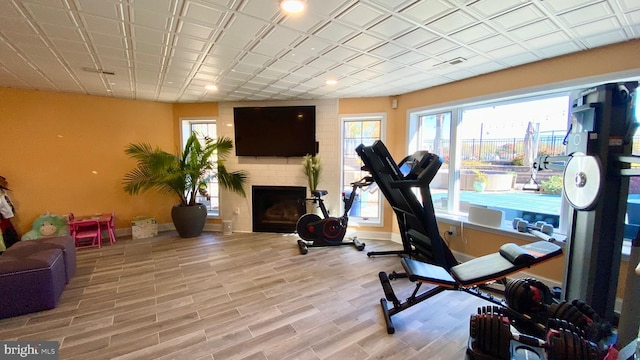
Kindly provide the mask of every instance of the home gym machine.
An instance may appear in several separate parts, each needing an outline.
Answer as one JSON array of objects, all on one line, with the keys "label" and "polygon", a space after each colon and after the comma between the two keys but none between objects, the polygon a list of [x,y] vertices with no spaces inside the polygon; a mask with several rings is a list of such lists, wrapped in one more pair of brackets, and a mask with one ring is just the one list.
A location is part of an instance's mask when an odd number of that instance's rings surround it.
[{"label": "home gym machine", "polygon": [[[633,94],[638,85],[637,81],[600,85],[581,91],[575,98],[571,111],[571,121],[565,141],[567,155],[557,156],[541,156],[533,164],[534,171],[553,169],[563,171],[563,194],[569,205],[570,228],[565,249],[565,269],[561,299],[579,299],[590,306],[590,317],[602,319],[607,323],[618,323],[614,310],[624,234],[624,227],[630,176],[640,176],[640,168],[631,168],[631,164],[640,164],[640,158],[632,155],[632,137],[638,127],[635,115]],[[502,324],[506,316],[499,310],[483,310],[471,318],[470,339],[468,353],[473,359],[509,359],[530,358],[545,359],[565,358],[603,359],[603,349],[595,347],[584,341],[585,334],[565,326],[563,330],[551,329],[561,342],[553,344],[553,338],[530,342],[525,336],[519,343],[521,354],[517,353],[517,347],[513,347],[514,338]],[[633,270],[640,257],[638,251],[640,233],[633,241],[623,307],[619,319],[615,348],[626,350],[626,354],[620,353],[620,359],[627,359],[634,350],[627,350],[630,346],[634,349],[640,323],[640,307],[637,306],[640,282]]]},{"label": "home gym machine", "polygon": [[365,244],[359,241],[355,235],[348,241],[343,241],[346,235],[348,223],[348,214],[353,204],[358,189],[371,185],[374,181],[369,175],[360,180],[349,184],[353,187],[348,195],[343,192],[342,197],[344,204],[344,214],[340,217],[331,217],[328,212],[324,203],[322,196],[329,194],[326,190],[316,190],[312,191],[313,198],[305,199],[317,203],[324,217],[322,218],[316,214],[308,213],[301,216],[296,225],[297,234],[302,238],[297,241],[300,252],[303,255],[307,254],[309,247],[322,247],[331,246],[352,245],[360,251],[364,250]]},{"label": "home gym machine", "polygon": [[[611,321],[616,317],[614,311],[624,235],[625,218],[629,188],[629,177],[640,175],[639,168],[631,168],[631,164],[640,164],[640,158],[632,155],[632,138],[638,127],[638,123],[634,116],[635,112],[633,95],[638,85],[637,81],[605,84],[586,89],[576,96],[571,111],[571,123],[566,139],[566,156],[540,157],[533,165],[535,170],[564,169],[563,184],[563,193],[570,205],[569,216],[571,224],[567,240],[565,272],[563,283],[563,299],[581,299],[592,306],[601,317]],[[629,314],[630,304],[625,301],[620,318],[618,345],[622,346],[636,338],[640,324],[640,313],[637,308]],[[627,292],[638,292],[637,288],[626,288]],[[637,251],[636,246],[632,246],[632,252]],[[628,277],[635,277],[630,270]],[[636,264],[629,264],[632,270]]]}]

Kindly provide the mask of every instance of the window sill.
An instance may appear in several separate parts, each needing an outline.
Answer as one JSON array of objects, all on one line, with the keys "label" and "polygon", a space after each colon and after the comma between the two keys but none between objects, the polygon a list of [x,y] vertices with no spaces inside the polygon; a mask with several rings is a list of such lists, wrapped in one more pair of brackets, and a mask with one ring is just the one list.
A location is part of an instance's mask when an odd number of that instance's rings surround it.
[{"label": "window sill", "polygon": [[[435,214],[438,221],[459,227],[468,228],[498,235],[505,236],[529,242],[535,242],[541,240],[541,239],[531,234],[518,232],[512,228],[510,223],[505,222],[500,228],[468,222],[468,221],[466,216],[449,214]],[[566,235],[562,234],[554,234],[554,238],[558,240],[558,244],[563,248],[566,240]]]},{"label": "window sill", "polygon": [[[459,227],[469,228],[498,235],[511,237],[517,239],[525,241],[533,242],[541,240],[541,239],[531,234],[518,232],[510,227],[510,224],[505,223],[502,227],[498,228],[468,222],[467,217],[466,216],[450,214],[436,214],[437,221]],[[622,247],[622,261],[629,261],[629,257],[631,248],[631,239],[625,238]],[[554,238],[558,241],[558,245],[564,248],[566,243],[567,237],[565,234],[554,234]]]}]

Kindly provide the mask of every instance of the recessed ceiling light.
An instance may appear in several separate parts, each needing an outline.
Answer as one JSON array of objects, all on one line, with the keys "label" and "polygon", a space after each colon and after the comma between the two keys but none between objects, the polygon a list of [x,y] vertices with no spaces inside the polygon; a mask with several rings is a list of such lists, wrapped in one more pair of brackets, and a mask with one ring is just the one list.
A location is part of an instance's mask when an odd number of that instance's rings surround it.
[{"label": "recessed ceiling light", "polygon": [[296,13],[301,12],[304,8],[305,6],[304,1],[300,0],[281,0],[280,2],[280,6],[285,12],[292,13]]},{"label": "recessed ceiling light", "polygon": [[205,89],[209,91],[214,91],[218,90],[217,86],[212,84],[208,85],[207,86],[206,84]]},{"label": "recessed ceiling light", "polygon": [[328,85],[335,85],[337,84],[337,80],[331,79],[329,79],[325,81],[325,84]]}]

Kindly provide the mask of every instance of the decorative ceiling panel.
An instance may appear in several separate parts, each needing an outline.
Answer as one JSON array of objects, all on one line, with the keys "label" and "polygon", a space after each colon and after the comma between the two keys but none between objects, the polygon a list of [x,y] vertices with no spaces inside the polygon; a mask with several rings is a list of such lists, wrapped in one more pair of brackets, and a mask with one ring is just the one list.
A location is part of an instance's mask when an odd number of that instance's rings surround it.
[{"label": "decorative ceiling panel", "polygon": [[[169,102],[282,100],[335,97],[388,96],[416,90],[569,53],[640,38],[640,0],[482,0],[337,0],[307,1],[308,8],[302,14],[290,15],[280,11],[277,1],[179,0],[0,0],[0,87],[61,91],[135,99]],[[217,84],[219,91],[205,91],[204,85]],[[329,76],[339,81],[335,86],[324,85]],[[456,59],[464,60],[452,66],[449,62]]]}]

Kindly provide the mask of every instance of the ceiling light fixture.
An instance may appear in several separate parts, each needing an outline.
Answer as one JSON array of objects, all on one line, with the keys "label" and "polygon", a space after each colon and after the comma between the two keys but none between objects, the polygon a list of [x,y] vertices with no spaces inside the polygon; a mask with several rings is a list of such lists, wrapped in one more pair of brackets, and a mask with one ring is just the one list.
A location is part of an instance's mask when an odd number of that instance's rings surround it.
[{"label": "ceiling light fixture", "polygon": [[283,11],[290,13],[296,13],[301,12],[304,8],[305,6],[304,1],[300,0],[280,0],[280,6]]},{"label": "ceiling light fixture", "polygon": [[329,86],[335,85],[337,84],[337,80],[331,79],[329,79],[325,81],[326,86],[327,85],[331,85]]},{"label": "ceiling light fixture", "polygon": [[206,84],[205,89],[209,91],[214,91],[218,90],[218,87],[216,85],[212,85],[211,83],[211,85],[207,85]]}]

